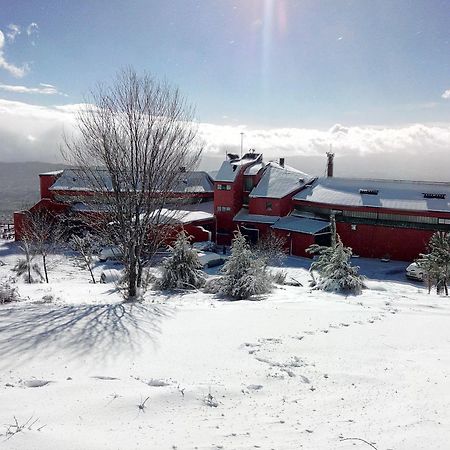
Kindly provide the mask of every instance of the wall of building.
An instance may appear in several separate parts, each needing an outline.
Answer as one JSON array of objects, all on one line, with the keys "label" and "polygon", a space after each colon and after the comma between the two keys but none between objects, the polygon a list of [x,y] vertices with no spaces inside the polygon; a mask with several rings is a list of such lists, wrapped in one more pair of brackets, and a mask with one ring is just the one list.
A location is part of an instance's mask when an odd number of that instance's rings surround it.
[{"label": "wall of building", "polygon": [[337,232],[345,245],[352,248],[354,254],[365,257],[376,258],[388,258],[396,260],[412,261],[418,257],[420,253],[425,253],[427,250],[427,245],[434,232],[427,230],[420,230],[408,228],[398,228],[360,224],[354,225],[347,223],[336,223]]},{"label": "wall of building", "polygon": [[[291,196],[287,196],[281,199],[263,198],[250,198],[249,205],[249,213],[252,214],[264,215],[275,216],[283,216],[287,215],[291,212],[292,208],[292,201]],[[267,209],[267,203],[271,203],[271,209]]]},{"label": "wall of building", "polygon": [[40,188],[40,198],[42,199],[46,198],[51,199],[53,199],[53,192],[48,189],[56,182],[56,181],[59,176],[59,175],[54,174],[50,175],[41,174],[40,176],[39,174]]}]

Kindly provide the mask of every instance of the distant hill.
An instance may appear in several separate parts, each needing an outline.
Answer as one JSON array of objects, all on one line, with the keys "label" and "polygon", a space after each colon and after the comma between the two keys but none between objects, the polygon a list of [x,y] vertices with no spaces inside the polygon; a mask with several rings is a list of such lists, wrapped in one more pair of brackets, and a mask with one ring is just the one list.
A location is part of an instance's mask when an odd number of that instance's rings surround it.
[{"label": "distant hill", "polygon": [[41,162],[34,162],[8,163],[0,162],[0,221],[12,221],[12,214],[14,211],[30,207],[39,200],[39,173],[65,168],[65,165]]}]

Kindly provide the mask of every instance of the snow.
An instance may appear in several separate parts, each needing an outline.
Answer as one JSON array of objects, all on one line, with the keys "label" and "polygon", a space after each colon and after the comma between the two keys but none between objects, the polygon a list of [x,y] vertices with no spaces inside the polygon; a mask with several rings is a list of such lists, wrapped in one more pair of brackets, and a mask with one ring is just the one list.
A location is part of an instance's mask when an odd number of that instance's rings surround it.
[{"label": "snow", "polygon": [[[180,174],[180,182],[173,188],[173,192],[180,193],[213,193],[213,181],[207,172],[201,171],[190,171]],[[85,191],[94,190],[99,186],[93,187],[93,181],[87,178],[80,169],[65,169],[56,181],[50,188],[50,190],[59,191]],[[112,191],[112,183],[109,175],[107,171],[102,169],[97,170],[98,183],[96,185],[104,186],[106,191]]]},{"label": "snow", "polygon": [[[413,181],[381,180],[346,178],[327,177],[329,178],[320,178],[310,187],[296,194],[292,199],[335,205],[377,207],[416,211],[435,211],[450,212],[450,183],[440,183]],[[423,193],[439,193],[447,195],[445,199],[433,198],[424,198]],[[378,190],[378,195],[361,194],[359,189]]]},{"label": "snow", "polygon": [[223,161],[223,162],[218,172],[215,177],[215,182],[233,182],[237,176],[239,172],[238,167],[236,164],[231,164],[231,162],[227,160],[228,161]]},{"label": "snow", "polygon": [[[448,298],[427,294],[423,284],[407,281],[403,273],[407,263],[354,259],[368,279],[369,288],[356,298],[309,290],[307,269],[311,260],[287,257],[284,269],[305,287],[283,286],[258,301],[231,302],[202,292],[178,293],[149,292],[142,303],[125,303],[112,285],[89,284],[89,274],[79,270],[72,259],[56,254],[51,260],[50,284],[17,284],[24,302],[0,306],[0,437],[2,449],[186,449],[367,449],[367,443],[341,440],[358,436],[383,450],[447,449],[450,436],[450,326],[450,303]],[[19,251],[15,244],[0,242],[0,279],[10,276]],[[39,422],[6,439],[7,424],[25,423],[31,416]],[[117,267],[111,264],[95,266],[96,278],[107,267]]]},{"label": "snow", "polygon": [[301,188],[307,183],[312,180],[311,176],[288,166],[283,167],[276,163],[270,161],[266,166],[263,176],[255,188],[251,191],[250,196],[252,198],[262,197],[267,198],[282,198]]},{"label": "snow", "polygon": [[281,218],[278,216],[260,215],[256,214],[250,214],[247,208],[243,208],[234,216],[233,221],[237,221],[268,224],[272,224],[278,221]]},{"label": "snow", "polygon": [[315,234],[320,232],[324,230],[330,226],[330,222],[326,221],[307,218],[297,217],[299,216],[290,215],[281,218],[276,222],[272,226],[272,228],[308,234]]}]

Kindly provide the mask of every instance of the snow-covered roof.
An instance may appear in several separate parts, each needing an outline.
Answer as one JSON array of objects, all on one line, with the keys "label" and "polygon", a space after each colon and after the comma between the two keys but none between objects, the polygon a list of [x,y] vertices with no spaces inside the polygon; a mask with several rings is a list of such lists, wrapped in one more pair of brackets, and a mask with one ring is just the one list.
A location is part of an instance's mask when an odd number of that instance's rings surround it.
[{"label": "snow-covered roof", "polygon": [[215,178],[215,181],[228,182],[233,182],[238,174],[239,172],[238,167],[236,164],[232,164],[229,160],[223,162]]},{"label": "snow-covered roof", "polygon": [[318,179],[310,186],[295,195],[294,200],[313,202],[338,206],[369,207],[384,208],[415,211],[435,211],[450,212],[450,183],[411,181],[344,178],[327,177]]},{"label": "snow-covered roof", "polygon": [[[79,191],[88,191],[95,190],[93,186],[93,181],[87,177],[81,169],[65,169],[56,181],[50,188],[50,190]],[[97,169],[94,176],[98,177],[99,182],[95,184],[97,189],[100,183],[106,191],[112,190],[112,185],[110,177],[107,171],[103,169]]]},{"label": "snow-covered roof", "polygon": [[244,171],[244,175],[256,175],[259,171],[265,167],[265,163],[261,162],[259,162],[250,166]]},{"label": "snow-covered roof", "polygon": [[272,228],[277,229],[308,234],[315,234],[320,232],[324,230],[331,225],[327,221],[305,218],[291,215],[289,216],[281,217],[277,222],[272,225]]},{"label": "snow-covered roof", "polygon": [[168,221],[172,222],[176,222],[186,224],[195,222],[200,221],[209,220],[214,218],[214,202],[206,202],[191,204],[186,204],[182,206],[177,210],[165,209],[161,210],[162,217],[167,217]]},{"label": "snow-covered roof", "polygon": [[223,162],[215,178],[215,181],[222,182],[233,182],[236,178],[239,172],[240,167],[260,162],[262,158],[262,155],[257,153],[247,153],[241,158],[238,157],[233,159],[229,159]]},{"label": "snow-covered roof", "polygon": [[[95,177],[98,177],[98,182],[93,183],[91,179],[84,174],[82,170],[78,169],[65,169],[62,174],[50,188],[50,190],[71,191],[86,191],[97,190],[100,184],[106,191],[112,191],[112,183],[108,172],[103,169],[98,169],[95,173]],[[180,173],[180,180],[178,184],[173,190],[174,193],[213,193],[213,181],[206,171],[190,171],[190,172]]]},{"label": "snow-covered roof", "polygon": [[54,170],[56,171],[51,171],[40,173],[39,176],[57,176],[63,173],[63,170]]},{"label": "snow-covered roof", "polygon": [[253,214],[249,214],[247,208],[242,208],[236,215],[233,219],[235,221],[250,222],[255,223],[272,224],[276,222],[280,218],[279,216],[259,215]]},{"label": "snow-covered roof", "polygon": [[214,190],[213,180],[207,172],[201,171],[192,171],[184,173],[183,172],[180,182],[177,187],[173,189],[173,192],[180,193],[212,193]]},{"label": "snow-covered roof", "polygon": [[289,166],[281,166],[277,163],[273,162],[269,162],[265,167],[265,171],[261,179],[255,188],[251,191],[250,196],[254,198],[258,197],[277,198],[282,198],[299,189],[312,180],[314,177]]}]

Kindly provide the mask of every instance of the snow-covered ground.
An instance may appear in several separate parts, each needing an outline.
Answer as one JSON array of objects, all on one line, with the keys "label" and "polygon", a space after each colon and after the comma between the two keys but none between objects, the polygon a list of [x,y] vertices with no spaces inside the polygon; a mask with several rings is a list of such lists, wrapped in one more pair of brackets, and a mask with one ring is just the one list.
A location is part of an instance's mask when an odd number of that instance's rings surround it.
[{"label": "snow-covered ground", "polygon": [[[369,287],[360,297],[346,297],[309,290],[306,259],[290,258],[285,262],[289,275],[302,282],[305,287],[283,286],[259,301],[228,302],[200,292],[169,295],[150,291],[143,303],[124,303],[112,285],[89,284],[89,274],[78,269],[72,260],[54,256],[49,285],[18,282],[19,292],[25,301],[0,307],[0,449],[258,449],[370,449],[370,442],[377,450],[450,449],[450,300],[428,293],[420,283],[407,282],[403,275],[407,263],[355,260],[369,278]],[[0,242],[0,279],[11,275],[18,251],[14,244]],[[15,419],[26,428],[14,435],[4,434]],[[104,265],[95,268],[98,279]]]}]

